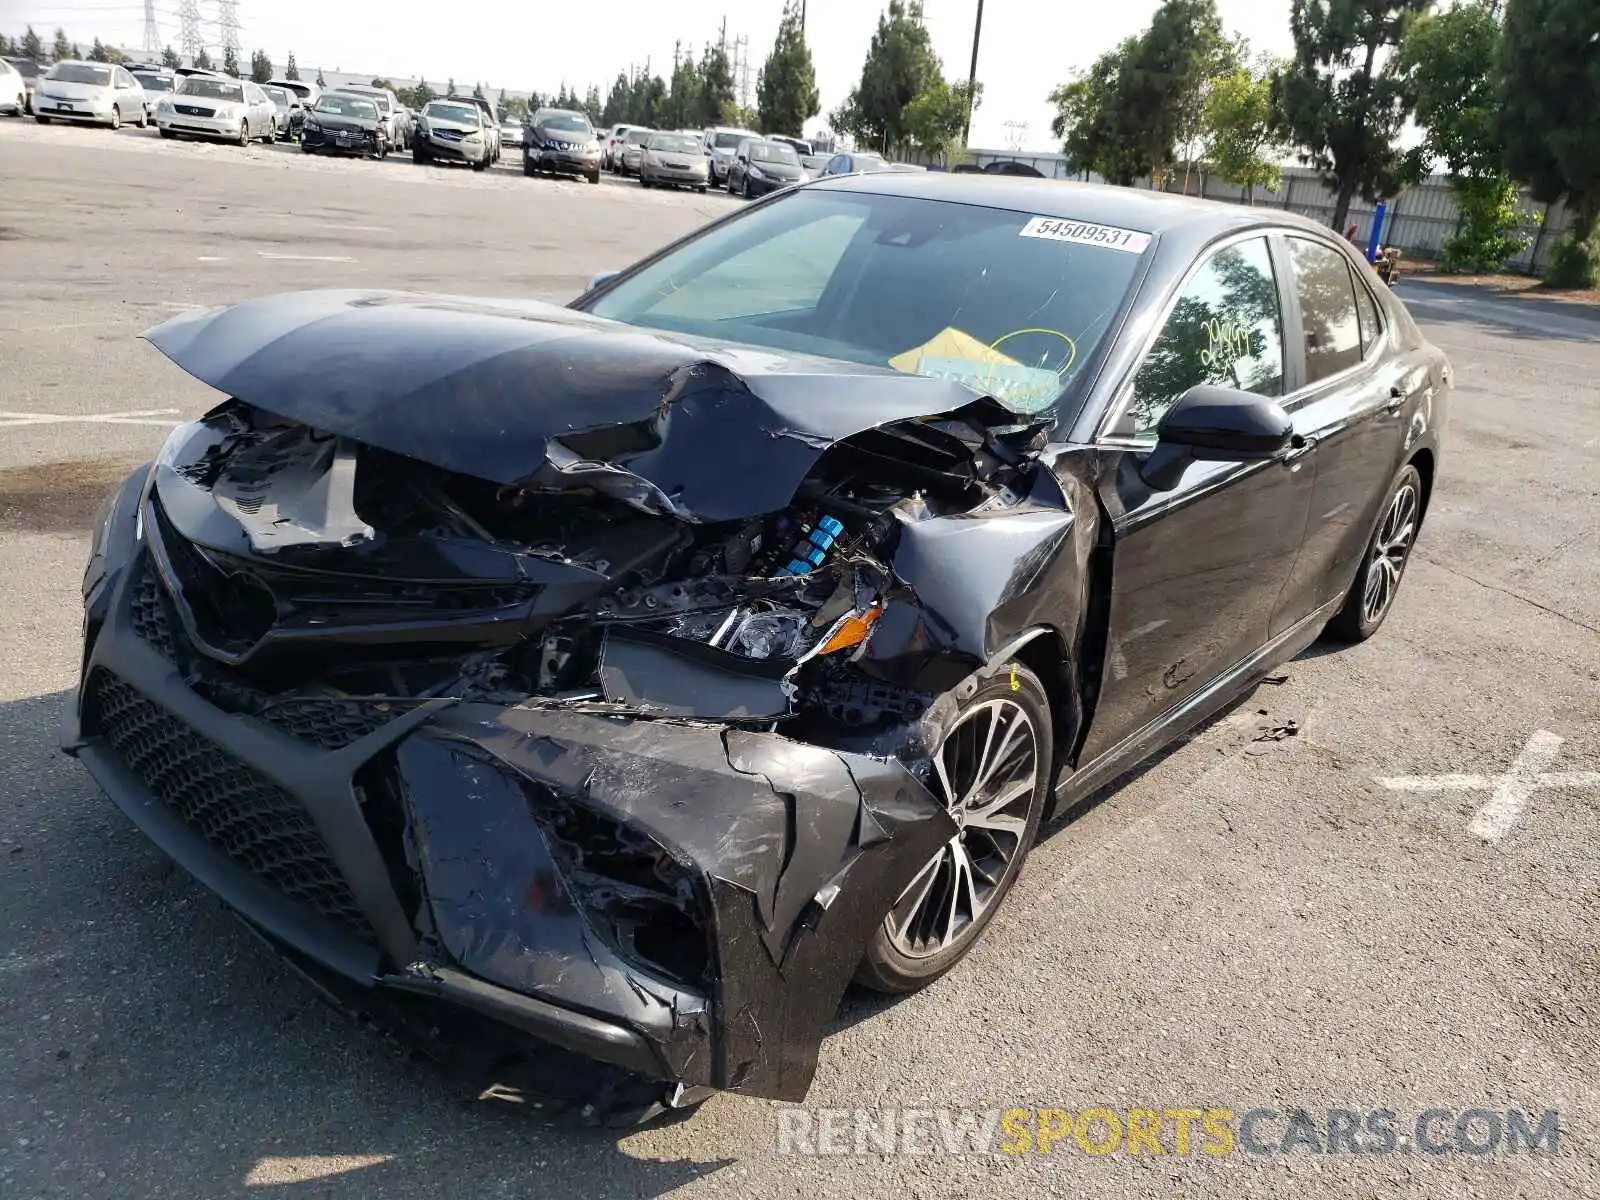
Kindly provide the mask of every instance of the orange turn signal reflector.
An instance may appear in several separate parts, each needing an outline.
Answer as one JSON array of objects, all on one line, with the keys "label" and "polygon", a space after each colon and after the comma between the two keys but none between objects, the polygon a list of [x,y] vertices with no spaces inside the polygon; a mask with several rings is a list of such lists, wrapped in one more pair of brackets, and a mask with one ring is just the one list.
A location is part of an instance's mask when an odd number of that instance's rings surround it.
[{"label": "orange turn signal reflector", "polygon": [[849,615],[840,623],[818,653],[824,655],[851,648],[865,641],[875,621],[881,616],[883,609],[881,605],[874,604],[862,613]]}]

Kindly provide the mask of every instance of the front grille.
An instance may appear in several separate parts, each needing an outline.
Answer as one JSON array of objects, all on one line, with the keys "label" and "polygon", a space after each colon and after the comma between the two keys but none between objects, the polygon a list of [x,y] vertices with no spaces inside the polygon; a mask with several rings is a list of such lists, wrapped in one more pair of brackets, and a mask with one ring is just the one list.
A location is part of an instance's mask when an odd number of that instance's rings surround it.
[{"label": "front grille", "polygon": [[169,661],[175,660],[176,652],[170,613],[155,569],[148,555],[141,555],[136,571],[136,576],[130,588],[130,616],[135,633]]},{"label": "front grille", "polygon": [[293,737],[328,750],[340,749],[373,732],[415,706],[413,702],[325,697],[301,697],[272,702],[260,712],[260,718]]},{"label": "front grille", "polygon": [[283,788],[239,760],[111,672],[101,669],[92,676],[85,716],[87,728],[98,733],[152,795],[228,857],[293,900],[371,940],[375,937],[305,806]]},{"label": "front grille", "polygon": [[215,116],[215,109],[198,106],[178,104],[174,106],[176,112],[186,115],[211,118]]}]

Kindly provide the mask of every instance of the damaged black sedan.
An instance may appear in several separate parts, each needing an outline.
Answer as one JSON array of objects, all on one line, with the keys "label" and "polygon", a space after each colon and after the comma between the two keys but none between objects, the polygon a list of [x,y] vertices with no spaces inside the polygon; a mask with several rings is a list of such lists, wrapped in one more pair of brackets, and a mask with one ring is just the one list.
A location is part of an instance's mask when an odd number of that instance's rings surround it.
[{"label": "damaged black sedan", "polygon": [[800,1099],[847,984],[908,992],[958,963],[1000,908],[1042,823],[1233,700],[1324,632],[1361,640],[1385,621],[1428,504],[1449,388],[1449,365],[1342,239],[1285,213],[1085,186],[884,173],[826,181],[774,195],[597,284],[571,305],[360,291],[287,294],[179,316],[147,335],[175,364],[227,397],[122,486],[99,523],[86,576],[84,674],[66,743],[137,826],[309,974],[375,1004],[386,997],[493,1029],[515,1044],[574,1052],[682,1104],[713,1089]]}]

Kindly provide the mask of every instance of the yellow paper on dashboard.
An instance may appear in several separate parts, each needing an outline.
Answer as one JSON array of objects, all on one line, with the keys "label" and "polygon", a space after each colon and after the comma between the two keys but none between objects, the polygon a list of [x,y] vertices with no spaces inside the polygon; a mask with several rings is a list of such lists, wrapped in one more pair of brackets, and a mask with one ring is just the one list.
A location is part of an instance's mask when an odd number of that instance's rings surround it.
[{"label": "yellow paper on dashboard", "polygon": [[961,383],[982,395],[990,395],[1017,412],[1034,413],[1047,406],[1060,391],[1060,378],[1056,372],[1041,368],[1028,367],[959,329],[948,327],[927,342],[889,359],[889,365],[902,372],[952,380]]},{"label": "yellow paper on dashboard", "polygon": [[1013,359],[957,328],[948,327],[920,346],[914,347],[890,359],[889,365],[905,373],[918,373],[922,358],[956,360],[984,365],[1020,365]]}]

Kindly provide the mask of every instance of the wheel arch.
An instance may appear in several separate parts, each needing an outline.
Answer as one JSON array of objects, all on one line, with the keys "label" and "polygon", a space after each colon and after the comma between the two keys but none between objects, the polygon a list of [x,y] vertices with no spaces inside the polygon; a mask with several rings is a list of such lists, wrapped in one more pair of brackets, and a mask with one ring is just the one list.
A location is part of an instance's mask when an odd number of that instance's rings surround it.
[{"label": "wheel arch", "polygon": [[1421,480],[1422,490],[1419,521],[1419,527],[1426,518],[1434,485],[1436,468],[1436,455],[1431,447],[1424,446],[1417,449],[1408,460],[1407,465],[1413,466],[1417,470]]},{"label": "wheel arch", "polygon": [[1025,631],[999,649],[990,659],[991,667],[1014,661],[1026,667],[1036,675],[1044,687],[1050,704],[1052,723],[1052,777],[1049,783],[1049,793],[1042,819],[1047,822],[1054,816],[1057,797],[1055,785],[1063,768],[1068,768],[1079,738],[1083,709],[1078,679],[1066,637],[1057,627],[1040,625]]}]

